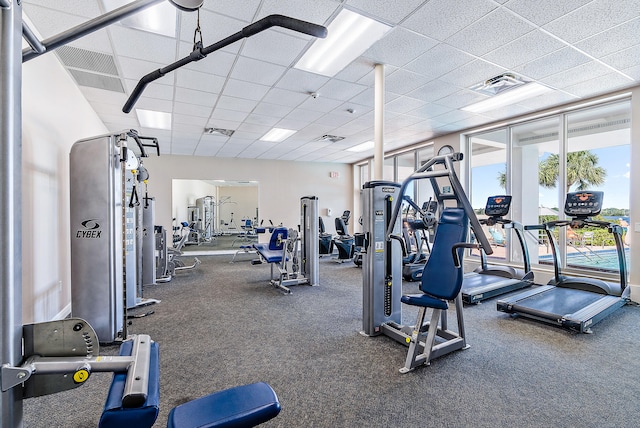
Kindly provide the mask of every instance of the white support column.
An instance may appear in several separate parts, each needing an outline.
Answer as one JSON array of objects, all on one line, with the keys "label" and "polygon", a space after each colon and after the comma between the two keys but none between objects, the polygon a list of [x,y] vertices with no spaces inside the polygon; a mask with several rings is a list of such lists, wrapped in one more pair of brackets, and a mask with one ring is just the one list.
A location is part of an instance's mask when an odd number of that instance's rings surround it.
[{"label": "white support column", "polygon": [[383,180],[384,160],[384,150],[383,146],[384,124],[385,85],[384,64],[376,64],[375,69],[375,89],[374,130],[374,171],[372,179],[375,180]]},{"label": "white support column", "polygon": [[[631,289],[631,299],[635,302],[640,302],[640,192],[638,191],[640,187],[640,169],[632,167],[630,169],[630,218],[626,240],[630,247],[629,262],[631,268],[629,278],[629,282]],[[636,87],[632,92],[631,109],[632,118],[631,123],[631,154],[630,165],[640,165],[640,88]]]}]

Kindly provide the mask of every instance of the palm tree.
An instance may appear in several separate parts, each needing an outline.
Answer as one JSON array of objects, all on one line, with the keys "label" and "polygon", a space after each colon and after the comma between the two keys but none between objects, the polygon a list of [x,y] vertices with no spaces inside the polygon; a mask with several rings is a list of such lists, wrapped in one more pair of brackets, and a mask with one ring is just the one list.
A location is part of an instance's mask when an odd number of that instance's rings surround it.
[{"label": "palm tree", "polygon": [[[576,151],[567,154],[567,172],[566,193],[570,191],[571,187],[577,184],[576,191],[585,190],[592,186],[602,185],[606,177],[606,172],[605,168],[597,166],[599,159],[597,155],[587,151]],[[553,154],[539,163],[539,183],[542,187],[549,188],[554,188],[558,180],[559,170],[559,154]],[[506,172],[500,172],[498,178],[499,183],[502,188],[506,188]]]},{"label": "palm tree", "polygon": [[[588,151],[576,151],[567,154],[567,169],[566,192],[567,194],[573,185],[577,185],[576,190],[578,191],[585,190],[592,186],[598,186],[604,183],[606,176],[606,170],[602,167],[596,166],[599,160],[598,156]],[[540,162],[539,171],[539,181],[540,185],[546,188],[554,188],[558,180],[559,168],[559,155],[553,154],[546,159]]]}]

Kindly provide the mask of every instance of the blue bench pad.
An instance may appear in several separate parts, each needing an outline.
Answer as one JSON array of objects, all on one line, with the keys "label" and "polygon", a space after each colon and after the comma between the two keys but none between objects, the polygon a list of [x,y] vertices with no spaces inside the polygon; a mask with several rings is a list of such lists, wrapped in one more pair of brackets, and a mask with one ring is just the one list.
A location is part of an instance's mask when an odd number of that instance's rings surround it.
[{"label": "blue bench pad", "polygon": [[401,302],[409,305],[426,307],[447,310],[448,306],[447,302],[430,296],[426,294],[412,294],[410,295],[403,295],[401,298]]},{"label": "blue bench pad", "polygon": [[[155,342],[151,343],[149,386],[147,399],[142,406],[134,408],[123,408],[122,401],[126,379],[126,372],[114,374],[102,415],[99,424],[99,428],[116,428],[131,427],[142,428],[151,427],[155,422],[157,418],[159,410],[159,345]],[[133,345],[133,341],[126,341],[122,343],[119,354],[122,356],[131,355]]]},{"label": "blue bench pad", "polygon": [[224,427],[246,427],[258,425],[278,415],[281,409],[277,396],[271,387],[263,382],[240,386],[217,392],[175,407],[169,414],[167,428],[201,428]]},{"label": "blue bench pad", "polygon": [[254,244],[253,247],[266,261],[268,263],[280,263],[282,260],[282,255],[283,251],[282,249],[278,250],[269,250],[267,244]]}]

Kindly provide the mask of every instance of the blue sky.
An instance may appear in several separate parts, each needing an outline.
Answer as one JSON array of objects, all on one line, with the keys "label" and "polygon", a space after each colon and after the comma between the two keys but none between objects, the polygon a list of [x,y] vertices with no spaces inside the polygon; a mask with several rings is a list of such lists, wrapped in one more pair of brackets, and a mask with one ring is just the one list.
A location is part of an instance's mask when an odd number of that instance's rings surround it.
[{"label": "blue sky", "polygon": [[[604,167],[607,172],[606,180],[604,185],[590,190],[604,190],[604,208],[629,208],[629,197],[630,145],[624,145],[597,149],[592,149],[591,152],[597,155],[599,159],[598,165]],[[474,168],[473,173],[472,207],[477,208],[483,208],[488,197],[506,192],[499,185],[498,177],[500,173],[505,171],[505,164],[495,164]],[[540,204],[547,207],[558,207],[557,189],[548,189],[540,188]]]}]

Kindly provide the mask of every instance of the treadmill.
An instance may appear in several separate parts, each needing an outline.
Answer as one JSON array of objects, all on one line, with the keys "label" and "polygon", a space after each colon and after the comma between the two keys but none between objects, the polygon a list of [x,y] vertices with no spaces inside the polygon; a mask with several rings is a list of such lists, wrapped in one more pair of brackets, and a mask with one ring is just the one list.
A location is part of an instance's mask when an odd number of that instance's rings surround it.
[{"label": "treadmill", "polygon": [[[566,199],[564,211],[571,219],[554,221],[534,226],[527,226],[526,229],[544,230],[551,244],[554,263],[555,276],[548,284],[518,294],[497,302],[497,310],[514,314],[563,327],[570,330],[582,333],[591,333],[591,327],[624,305],[629,301],[629,289],[627,285],[627,275],[626,262],[622,238],[623,228],[617,224],[591,219],[602,210],[603,191],[581,191],[569,193]],[[561,274],[558,247],[552,232],[554,228],[567,226],[577,229],[587,226],[606,229],[614,236],[619,262],[619,284],[591,278],[569,277]]]},{"label": "treadmill", "polygon": [[523,258],[523,270],[504,265],[488,265],[485,251],[481,251],[481,265],[472,272],[465,274],[461,290],[463,302],[469,304],[476,304],[484,300],[503,294],[530,286],[533,282],[534,276],[530,266],[530,261],[522,224],[505,218],[509,211],[512,197],[508,195],[489,196],[485,208],[485,213],[489,218],[479,220],[481,224],[488,226],[501,225],[503,229],[513,229],[517,236],[521,247]]}]

